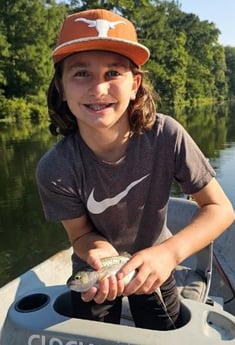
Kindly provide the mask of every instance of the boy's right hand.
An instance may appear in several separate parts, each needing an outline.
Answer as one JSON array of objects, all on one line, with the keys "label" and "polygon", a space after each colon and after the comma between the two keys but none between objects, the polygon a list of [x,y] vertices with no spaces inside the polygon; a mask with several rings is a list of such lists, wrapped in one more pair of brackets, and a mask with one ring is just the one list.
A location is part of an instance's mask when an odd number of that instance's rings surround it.
[{"label": "boy's right hand", "polygon": [[99,283],[99,288],[95,287],[91,287],[88,291],[81,293],[81,298],[86,302],[93,300],[98,304],[102,304],[105,300],[111,301],[115,300],[118,296],[122,295],[125,287],[123,280],[117,280],[116,276],[110,276],[110,277],[102,279]]},{"label": "boy's right hand", "polygon": [[[93,300],[97,303],[100,304],[107,300],[111,301],[123,294],[124,288],[125,288],[123,280],[117,280],[116,275],[103,279],[99,281],[99,288],[95,287],[91,287],[88,291],[81,293],[82,300],[87,302]],[[98,270],[102,268],[101,259],[105,257],[115,256],[119,254],[113,246],[107,242],[108,243],[104,247],[95,249],[89,250],[87,257],[87,263],[95,269]]]}]

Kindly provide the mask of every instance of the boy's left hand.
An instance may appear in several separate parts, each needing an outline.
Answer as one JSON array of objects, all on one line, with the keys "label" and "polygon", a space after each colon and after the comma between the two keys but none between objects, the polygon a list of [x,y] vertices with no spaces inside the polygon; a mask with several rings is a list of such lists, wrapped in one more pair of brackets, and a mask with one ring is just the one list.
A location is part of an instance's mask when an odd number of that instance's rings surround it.
[{"label": "boy's left hand", "polygon": [[171,253],[167,249],[164,243],[142,250],[133,255],[131,259],[127,262],[118,274],[117,278],[121,280],[129,273],[136,269],[137,273],[130,283],[125,287],[124,292],[125,295],[138,294],[151,294],[167,280],[171,273],[174,269],[176,265],[174,258]]}]

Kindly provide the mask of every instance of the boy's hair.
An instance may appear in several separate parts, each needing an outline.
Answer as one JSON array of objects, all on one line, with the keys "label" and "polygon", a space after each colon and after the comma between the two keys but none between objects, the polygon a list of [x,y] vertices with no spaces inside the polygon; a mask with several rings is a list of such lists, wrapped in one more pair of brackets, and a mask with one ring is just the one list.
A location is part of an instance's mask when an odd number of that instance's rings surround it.
[{"label": "boy's hair", "polygon": [[[48,91],[47,98],[48,110],[51,123],[49,128],[52,134],[55,135],[61,134],[65,136],[78,130],[78,126],[76,118],[70,110],[66,101],[63,101],[62,94],[62,89],[61,82],[62,76],[63,60],[55,65],[55,72],[50,84]],[[140,74],[143,77],[139,88],[137,92],[135,100],[131,100],[128,107],[130,130],[134,133],[141,134],[144,129],[150,129],[155,121],[156,111],[156,106],[157,98],[154,94],[149,85],[143,81],[144,72],[139,69],[135,64],[130,61],[130,66],[131,70],[134,75]]]}]

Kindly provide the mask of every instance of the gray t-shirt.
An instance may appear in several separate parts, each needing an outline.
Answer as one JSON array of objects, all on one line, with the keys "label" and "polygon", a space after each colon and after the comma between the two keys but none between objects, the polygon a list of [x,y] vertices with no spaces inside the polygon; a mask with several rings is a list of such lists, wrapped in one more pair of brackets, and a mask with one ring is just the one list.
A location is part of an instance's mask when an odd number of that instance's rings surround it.
[{"label": "gray t-shirt", "polygon": [[37,170],[37,179],[44,212],[48,220],[58,221],[75,218],[87,214],[96,231],[105,237],[120,252],[126,251],[131,254],[139,250],[161,242],[170,236],[166,224],[166,211],[172,183],[174,179],[179,183],[183,192],[187,194],[195,193],[205,186],[215,174],[209,163],[193,140],[178,122],[166,115],[157,114],[156,121],[151,130],[147,130],[142,134],[133,134],[129,141],[125,156],[118,162],[112,164],[99,160],[81,138],[78,132],[62,139],[41,158]]}]

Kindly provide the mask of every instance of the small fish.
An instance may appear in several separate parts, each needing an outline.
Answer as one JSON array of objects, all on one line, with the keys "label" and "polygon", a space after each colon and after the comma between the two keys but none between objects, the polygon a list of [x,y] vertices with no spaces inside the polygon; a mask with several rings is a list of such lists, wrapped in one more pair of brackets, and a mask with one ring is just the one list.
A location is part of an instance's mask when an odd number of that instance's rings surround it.
[{"label": "small fish", "polygon": [[[101,259],[102,267],[100,270],[95,270],[90,266],[88,266],[82,270],[78,272],[68,280],[67,284],[70,289],[77,292],[84,292],[93,286],[99,287],[99,281],[112,275],[116,275],[125,264],[130,260],[131,256],[125,252],[123,255],[119,255],[110,257],[106,257]],[[174,323],[169,314],[161,293],[160,288],[155,289],[155,294],[158,298],[160,302],[165,313],[171,322],[174,328],[176,328]],[[124,277],[124,285],[126,285],[132,280],[136,273],[136,269]]]},{"label": "small fish", "polygon": [[[88,266],[84,269],[78,272],[68,280],[67,284],[70,289],[77,292],[84,292],[93,286],[99,287],[99,281],[112,275],[116,275],[124,265],[127,261],[128,262],[131,256],[128,254],[122,254],[124,255],[119,255],[111,257],[106,257],[101,259],[102,267],[100,270],[94,270],[92,267]],[[127,285],[135,275],[136,271],[131,271],[128,275],[124,277],[124,284]]]}]

